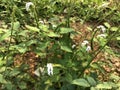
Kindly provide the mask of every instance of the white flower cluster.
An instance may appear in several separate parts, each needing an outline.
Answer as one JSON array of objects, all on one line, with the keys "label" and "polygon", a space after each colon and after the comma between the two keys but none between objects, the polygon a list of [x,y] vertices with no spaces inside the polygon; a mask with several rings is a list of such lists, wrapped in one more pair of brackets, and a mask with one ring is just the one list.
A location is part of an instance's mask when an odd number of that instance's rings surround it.
[{"label": "white flower cluster", "polygon": [[27,12],[28,10],[29,12],[30,6],[31,6],[35,5],[31,2],[27,2],[25,7]]},{"label": "white flower cluster", "polygon": [[101,37],[106,38],[106,35],[104,34],[99,34],[101,35],[97,35],[97,37]]},{"label": "white flower cluster", "polygon": [[89,44],[90,43],[86,40],[84,40],[81,45],[81,46],[85,46]]},{"label": "white flower cluster", "polygon": [[106,32],[106,28],[102,25],[97,26],[98,30],[99,28],[104,34]]},{"label": "white flower cluster", "polygon": [[100,25],[96,27],[101,30],[103,34],[98,35],[97,37],[100,38],[98,37],[102,38],[106,38],[106,33],[105,35],[106,29],[103,25]]},{"label": "white flower cluster", "polygon": [[[40,77],[40,76],[45,74],[45,68],[41,67],[37,68],[34,72],[35,75],[39,77]],[[53,64],[51,63],[47,63],[47,71],[48,75],[53,75]]]},{"label": "white flower cluster", "polygon": [[87,46],[86,47],[86,51],[88,52],[91,51],[91,46],[89,46],[89,42],[86,40],[84,40],[81,45],[83,47]]},{"label": "white flower cluster", "polygon": [[48,63],[47,66],[48,75],[53,75],[53,67],[52,63]]}]

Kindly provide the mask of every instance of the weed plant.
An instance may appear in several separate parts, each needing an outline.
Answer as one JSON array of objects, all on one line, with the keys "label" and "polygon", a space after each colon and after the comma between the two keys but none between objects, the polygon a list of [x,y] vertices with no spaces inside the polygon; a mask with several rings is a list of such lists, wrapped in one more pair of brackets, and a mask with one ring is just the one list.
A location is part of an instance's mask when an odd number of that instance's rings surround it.
[{"label": "weed plant", "polygon": [[[109,79],[102,80],[98,77],[102,74],[105,75],[106,73],[102,66],[102,65],[106,64],[100,60],[96,61],[98,55],[107,53],[111,53],[112,55],[116,55],[112,50],[109,44],[114,41],[119,50],[120,45],[119,40],[120,42],[120,7],[119,0],[110,1],[104,0],[60,0],[30,0],[32,1],[24,0],[1,0],[0,3],[0,90],[120,90],[120,79],[119,75],[115,75],[112,71],[108,76],[104,77]],[[96,24],[88,27],[88,31],[90,32],[90,38],[81,37],[81,41],[78,45],[73,40],[76,35],[80,33],[84,34],[81,30],[79,33],[71,26],[71,22],[77,22],[84,24],[86,22],[95,22]]]}]

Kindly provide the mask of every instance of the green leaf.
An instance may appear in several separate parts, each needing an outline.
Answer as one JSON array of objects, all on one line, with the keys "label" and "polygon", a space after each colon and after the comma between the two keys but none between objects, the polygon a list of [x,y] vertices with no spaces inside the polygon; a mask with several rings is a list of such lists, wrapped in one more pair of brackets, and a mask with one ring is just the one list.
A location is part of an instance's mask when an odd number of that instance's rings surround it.
[{"label": "green leaf", "polygon": [[49,32],[48,27],[47,25],[40,25],[39,27],[42,31],[47,32]]},{"label": "green leaf", "polygon": [[24,53],[28,50],[24,42],[18,45],[15,45],[13,48],[17,49],[20,53]]},{"label": "green leaf", "polygon": [[17,22],[14,22],[13,29],[14,30],[18,30],[20,28],[20,24],[17,20]]},{"label": "green leaf", "polygon": [[0,34],[4,32],[4,31],[8,31],[6,29],[0,28]]},{"label": "green leaf", "polygon": [[60,37],[60,35],[53,32],[49,32],[48,35],[50,37]]},{"label": "green leaf", "polygon": [[10,72],[10,76],[15,76],[19,74],[21,72],[15,69],[14,70]]},{"label": "green leaf", "polygon": [[104,25],[108,28],[110,28],[111,27],[109,23],[105,22]]},{"label": "green leaf", "polygon": [[86,87],[90,87],[90,84],[86,81],[88,80],[82,79],[76,79],[72,81],[72,85],[73,84],[80,86]]},{"label": "green leaf", "polygon": [[67,73],[65,77],[66,81],[70,83],[72,82],[72,75],[68,73]]},{"label": "green leaf", "polygon": [[60,33],[63,34],[69,33],[75,31],[71,28],[60,28]]},{"label": "green leaf", "polygon": [[27,42],[26,45],[27,46],[29,46],[38,42],[35,40],[31,40]]},{"label": "green leaf", "polygon": [[90,90],[98,90],[94,87],[91,87]]},{"label": "green leaf", "polygon": [[105,73],[105,72],[104,68],[99,65],[99,64],[95,62],[89,65],[92,67],[92,68],[100,70],[104,75]]},{"label": "green leaf", "polygon": [[44,42],[39,45],[38,50],[42,50],[43,51],[44,50],[49,46],[50,42],[48,41],[49,42]]},{"label": "green leaf", "polygon": [[[0,67],[0,73],[5,71],[6,67],[4,66],[1,67],[0,65],[1,69]],[[4,62],[4,64],[5,64],[5,63]]]},{"label": "green leaf", "polygon": [[6,83],[6,81],[3,76],[4,75],[0,74],[0,83]]},{"label": "green leaf", "polygon": [[114,74],[111,74],[110,77],[111,80],[116,80],[116,81],[120,80],[120,77]]},{"label": "green leaf", "polygon": [[112,89],[112,86],[107,82],[103,82],[105,83],[99,84],[95,87],[98,89]]},{"label": "green leaf", "polygon": [[11,82],[7,82],[5,85],[5,86],[7,89],[8,90],[13,90],[13,84]]},{"label": "green leaf", "polygon": [[71,48],[67,46],[63,45],[62,44],[61,49],[67,52],[72,52]]},{"label": "green leaf", "polygon": [[24,89],[28,88],[26,87],[26,83],[24,82],[20,82],[19,85],[18,85],[21,90]]},{"label": "green leaf", "polygon": [[90,77],[87,77],[87,79],[89,83],[91,86],[95,86],[96,84],[96,80],[95,82],[94,78]]},{"label": "green leaf", "polygon": [[119,36],[115,38],[118,40],[120,40],[120,36]]},{"label": "green leaf", "polygon": [[28,33],[28,30],[24,30],[20,32],[19,31],[18,35],[25,36],[26,36],[26,33]]},{"label": "green leaf", "polygon": [[10,30],[6,32],[0,37],[0,42],[7,38],[11,35],[11,31]]},{"label": "green leaf", "polygon": [[116,27],[111,27],[111,29],[109,30],[113,31],[117,31],[119,29]]},{"label": "green leaf", "polygon": [[39,32],[39,29],[35,27],[27,25],[25,25],[26,28],[34,32]]}]

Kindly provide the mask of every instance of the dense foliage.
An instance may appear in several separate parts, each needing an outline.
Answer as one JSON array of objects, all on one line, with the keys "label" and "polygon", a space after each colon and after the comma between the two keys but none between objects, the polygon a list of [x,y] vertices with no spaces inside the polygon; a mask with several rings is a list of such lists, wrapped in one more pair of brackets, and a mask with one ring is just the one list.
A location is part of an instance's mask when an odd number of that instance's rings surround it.
[{"label": "dense foliage", "polygon": [[[117,73],[113,73],[116,71],[111,69],[110,71],[106,70],[107,64],[110,68],[114,67],[112,63],[110,63],[115,61],[113,57],[120,58],[119,52],[120,46],[120,1],[118,0],[65,0],[12,0],[0,0],[0,90],[120,90],[120,72],[117,68]],[[84,24],[89,23],[89,26]],[[74,27],[76,23],[78,26]],[[120,65],[118,62],[118,67]]]}]

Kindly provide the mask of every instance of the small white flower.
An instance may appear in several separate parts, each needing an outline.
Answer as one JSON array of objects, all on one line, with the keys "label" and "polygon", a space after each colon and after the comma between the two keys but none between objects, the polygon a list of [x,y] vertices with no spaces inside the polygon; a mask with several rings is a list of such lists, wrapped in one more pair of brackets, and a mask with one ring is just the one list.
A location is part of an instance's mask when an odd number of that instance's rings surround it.
[{"label": "small white flower", "polygon": [[72,46],[72,48],[73,50],[76,46],[74,43]]},{"label": "small white flower", "polygon": [[43,20],[39,20],[39,23],[44,24],[44,21]]},{"label": "small white flower", "polygon": [[88,53],[91,49],[91,47],[89,46],[87,46],[86,50]]},{"label": "small white flower", "polygon": [[84,40],[81,45],[81,46],[85,46],[90,43],[86,40]]},{"label": "small white flower", "polygon": [[97,37],[101,37],[106,38],[106,35],[104,34],[99,34],[101,35],[97,35]]},{"label": "small white flower", "polygon": [[53,75],[53,67],[52,63],[48,63],[47,66],[48,75]]},{"label": "small white flower", "polygon": [[29,11],[30,6],[35,5],[31,2],[27,2],[25,7],[27,12],[28,11]]},{"label": "small white flower", "polygon": [[101,29],[102,32],[105,33],[106,29],[103,25],[96,26],[98,27],[96,28]]},{"label": "small white flower", "polygon": [[53,26],[53,28],[56,28],[57,27],[54,23]]}]

